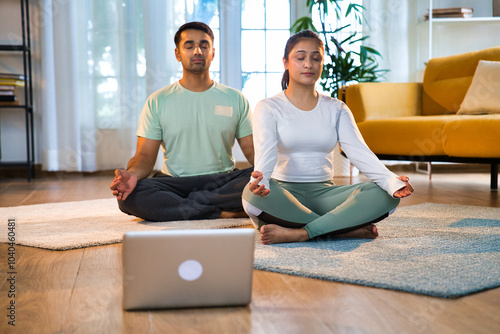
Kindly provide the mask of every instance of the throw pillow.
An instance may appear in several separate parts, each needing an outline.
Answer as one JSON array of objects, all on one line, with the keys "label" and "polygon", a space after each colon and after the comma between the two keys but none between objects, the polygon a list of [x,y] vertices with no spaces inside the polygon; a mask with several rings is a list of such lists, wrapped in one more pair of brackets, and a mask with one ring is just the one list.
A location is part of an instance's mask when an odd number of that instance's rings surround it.
[{"label": "throw pillow", "polygon": [[500,114],[500,62],[496,61],[488,61],[480,60],[477,67],[470,86],[460,107],[457,114],[466,115],[489,114]]}]

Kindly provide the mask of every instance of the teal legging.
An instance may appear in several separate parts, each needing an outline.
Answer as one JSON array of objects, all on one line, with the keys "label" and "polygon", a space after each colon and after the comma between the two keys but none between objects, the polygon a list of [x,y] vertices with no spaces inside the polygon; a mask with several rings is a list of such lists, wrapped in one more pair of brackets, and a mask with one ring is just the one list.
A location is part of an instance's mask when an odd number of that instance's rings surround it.
[{"label": "teal legging", "polygon": [[262,197],[252,194],[247,185],[243,191],[242,197],[251,204],[268,214],[282,220],[303,226],[311,239],[321,235],[350,229],[370,223],[381,219],[398,206],[400,200],[392,197],[385,191],[373,182],[369,182],[352,185],[346,185],[336,186],[332,181],[308,183],[296,183],[286,182],[270,179],[270,194],[266,197]]}]

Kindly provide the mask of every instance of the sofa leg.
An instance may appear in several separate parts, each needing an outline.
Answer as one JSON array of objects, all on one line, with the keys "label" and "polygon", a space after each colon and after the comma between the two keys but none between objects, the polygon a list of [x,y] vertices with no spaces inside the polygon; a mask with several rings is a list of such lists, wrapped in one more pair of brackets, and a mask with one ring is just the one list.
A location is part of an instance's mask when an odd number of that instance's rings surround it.
[{"label": "sofa leg", "polygon": [[[432,162],[415,162],[416,167],[416,172],[419,172],[430,175],[429,176],[429,181],[433,180],[432,179]],[[423,169],[419,168],[419,167],[421,163],[425,163],[427,165],[427,169]]]},{"label": "sofa leg", "polygon": [[497,191],[498,189],[498,164],[492,163],[491,166],[491,172],[490,189],[493,191]]}]

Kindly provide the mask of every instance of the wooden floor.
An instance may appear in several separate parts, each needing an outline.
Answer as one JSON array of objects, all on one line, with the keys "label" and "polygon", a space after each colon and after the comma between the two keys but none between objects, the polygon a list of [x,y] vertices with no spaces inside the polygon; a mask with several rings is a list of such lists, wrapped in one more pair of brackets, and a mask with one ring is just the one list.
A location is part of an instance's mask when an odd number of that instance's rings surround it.
[{"label": "wooden floor", "polygon": [[[16,246],[15,259],[16,271],[15,282],[8,282],[7,244],[0,244],[0,333],[267,333],[487,333],[500,333],[500,288],[452,300],[436,298],[386,290],[298,277],[262,271],[254,271],[252,303],[247,307],[242,307],[124,312],[121,307],[122,287],[121,244],[64,251],[52,251],[28,247]],[[0,179],[0,204],[3,207],[112,197],[108,188],[112,176],[72,175],[58,174],[50,178],[36,179],[30,183],[20,179]],[[430,182],[427,175],[406,171],[417,191],[409,198],[402,201],[403,206],[426,202],[462,204],[495,207],[500,207],[498,193],[489,191],[489,175],[485,173],[435,173]],[[15,328],[9,325],[9,292],[15,289]],[[339,184],[348,183],[347,177],[334,180]]]}]

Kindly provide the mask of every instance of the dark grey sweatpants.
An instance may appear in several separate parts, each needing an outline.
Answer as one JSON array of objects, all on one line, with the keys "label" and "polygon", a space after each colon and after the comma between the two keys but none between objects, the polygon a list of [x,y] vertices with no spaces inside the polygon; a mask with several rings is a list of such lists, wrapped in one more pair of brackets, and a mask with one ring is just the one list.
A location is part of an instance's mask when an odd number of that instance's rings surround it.
[{"label": "dark grey sweatpants", "polygon": [[243,211],[241,196],[244,187],[249,181],[253,168],[240,170],[234,170],[230,172],[188,177],[173,177],[162,174],[151,178],[139,180],[136,187],[125,201],[118,201],[119,208],[125,213],[136,216],[149,221],[164,221],[206,219],[217,219],[222,211]]}]

